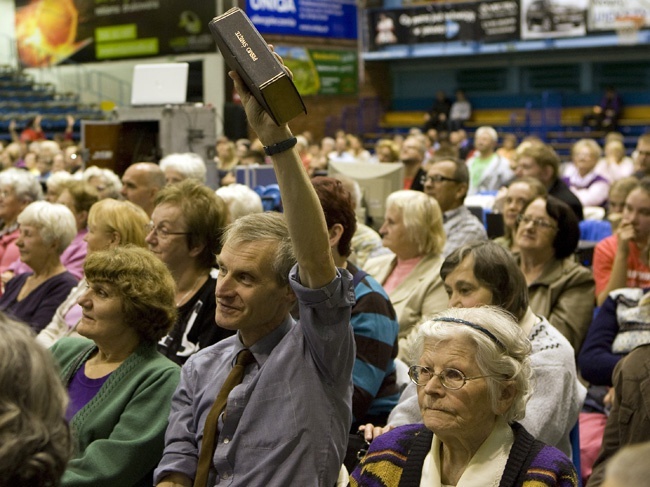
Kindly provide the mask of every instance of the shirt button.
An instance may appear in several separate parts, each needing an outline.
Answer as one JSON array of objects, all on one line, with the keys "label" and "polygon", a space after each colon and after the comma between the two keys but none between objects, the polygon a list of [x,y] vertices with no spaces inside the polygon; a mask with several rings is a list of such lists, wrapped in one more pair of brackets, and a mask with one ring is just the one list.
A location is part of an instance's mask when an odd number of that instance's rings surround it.
[{"label": "shirt button", "polygon": [[222,474],[221,476],[224,480],[228,480],[230,477],[231,476],[227,473]]},{"label": "shirt button", "polygon": [[228,444],[230,440],[229,438],[225,438],[223,441],[224,444]]}]

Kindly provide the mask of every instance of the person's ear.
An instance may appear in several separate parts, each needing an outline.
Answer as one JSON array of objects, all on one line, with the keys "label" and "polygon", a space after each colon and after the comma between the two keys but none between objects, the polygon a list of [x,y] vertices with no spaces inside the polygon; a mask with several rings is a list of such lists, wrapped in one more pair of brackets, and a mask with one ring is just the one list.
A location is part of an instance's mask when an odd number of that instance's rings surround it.
[{"label": "person's ear", "polygon": [[116,231],[114,231],[110,233],[110,238],[109,247],[112,248],[119,246],[121,243],[121,235]]},{"label": "person's ear", "polygon": [[329,239],[330,247],[336,247],[341,238],[344,231],[344,227],[339,223],[335,223],[328,231],[329,235]]},{"label": "person's ear", "polygon": [[508,411],[512,405],[514,401],[516,396],[517,390],[516,386],[513,381],[508,381],[502,384],[496,404],[497,404],[497,409],[496,414],[501,415]]},{"label": "person's ear", "polygon": [[189,249],[189,256],[193,258],[194,258],[200,255],[203,251],[205,247],[205,244],[199,244]]}]

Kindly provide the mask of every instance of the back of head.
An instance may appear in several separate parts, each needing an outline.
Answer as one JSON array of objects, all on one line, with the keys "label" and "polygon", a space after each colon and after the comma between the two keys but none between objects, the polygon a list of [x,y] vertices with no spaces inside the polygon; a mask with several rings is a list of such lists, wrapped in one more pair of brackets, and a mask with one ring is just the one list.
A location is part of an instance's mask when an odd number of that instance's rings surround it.
[{"label": "back of head", "polygon": [[175,283],[165,264],[148,250],[133,246],[122,246],[92,253],[87,256],[84,266],[84,275],[89,283],[106,283],[114,287],[121,298],[125,324],[133,328],[143,342],[154,344],[166,334],[175,322],[177,314],[175,303]]},{"label": "back of head", "polygon": [[394,208],[400,211],[404,222],[405,229],[412,241],[417,243],[420,255],[433,254],[441,254],[446,238],[443,226],[441,210],[436,200],[422,192],[411,190],[400,190],[390,194],[386,201],[386,208]]},{"label": "back of head", "polygon": [[446,258],[441,267],[440,274],[443,281],[468,257],[472,255],[474,262],[473,273],[479,283],[491,291],[492,297],[491,304],[503,308],[514,316],[517,321],[521,321],[528,308],[528,289],[525,278],[512,254],[500,245],[492,241],[476,241],[464,245],[456,249]]},{"label": "back of head", "polygon": [[352,199],[351,194],[346,190],[341,181],[337,179],[326,177],[317,177],[312,179],[312,183],[315,189],[323,209],[328,229],[331,229],[335,224],[339,224],[344,228],[337,247],[338,254],[344,257],[350,256],[351,251],[351,241],[356,229],[356,216]]},{"label": "back of head", "polygon": [[228,219],[228,208],[225,203],[213,190],[197,181],[188,179],[175,184],[164,187],[156,194],[155,206],[167,204],[176,206],[180,208],[187,226],[187,239],[189,248],[204,246],[197,259],[198,263],[205,268],[211,268],[215,262],[215,255],[220,252],[220,237]]},{"label": "back of head", "polygon": [[58,374],[58,370],[49,352],[40,346],[27,326],[11,321],[4,315],[0,313],[0,487],[45,487],[57,485],[72,452],[71,436],[65,417],[67,394]]},{"label": "back of head", "polygon": [[650,458],[650,442],[643,442],[622,447],[607,463],[605,469],[605,478],[603,483],[603,487],[620,487],[639,486],[646,485],[650,476],[650,464],[646,463],[648,458]]},{"label": "back of head", "polygon": [[227,186],[223,186],[217,189],[216,193],[226,204],[228,208],[230,217],[230,221],[234,221],[243,216],[254,213],[260,213],[264,211],[261,197],[253,190],[247,186],[242,184],[233,183]]},{"label": "back of head", "polygon": [[202,183],[205,183],[206,179],[206,168],[205,163],[199,155],[191,152],[186,153],[176,153],[170,154],[161,159],[159,165],[160,169],[164,172],[169,169],[171,169],[177,172],[185,178],[193,179]]},{"label": "back of head", "polygon": [[289,281],[289,273],[296,261],[285,218],[282,214],[275,212],[265,212],[243,216],[226,227],[221,239],[223,247],[228,246],[235,247],[239,245],[255,242],[267,242],[277,245],[272,265],[276,280],[281,285],[287,285]]},{"label": "back of head", "polygon": [[88,219],[89,226],[97,227],[110,233],[115,232],[119,235],[119,245],[128,245],[130,244],[141,247],[146,247],[145,237],[146,237],[146,227],[149,222],[149,217],[142,208],[128,201],[121,201],[108,198],[98,202],[91,207]]}]

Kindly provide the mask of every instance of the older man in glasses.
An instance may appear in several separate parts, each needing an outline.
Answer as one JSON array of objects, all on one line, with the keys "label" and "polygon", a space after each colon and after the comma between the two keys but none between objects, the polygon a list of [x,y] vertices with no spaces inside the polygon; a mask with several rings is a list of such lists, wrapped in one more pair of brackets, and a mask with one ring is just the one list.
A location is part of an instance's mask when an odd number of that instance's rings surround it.
[{"label": "older man in glasses", "polygon": [[448,158],[437,160],[431,165],[427,173],[424,188],[425,193],[436,199],[443,214],[443,225],[447,238],[443,252],[443,257],[447,257],[453,251],[466,243],[477,240],[487,240],[487,234],[483,224],[463,203],[468,190],[469,180],[468,168],[464,162]]}]

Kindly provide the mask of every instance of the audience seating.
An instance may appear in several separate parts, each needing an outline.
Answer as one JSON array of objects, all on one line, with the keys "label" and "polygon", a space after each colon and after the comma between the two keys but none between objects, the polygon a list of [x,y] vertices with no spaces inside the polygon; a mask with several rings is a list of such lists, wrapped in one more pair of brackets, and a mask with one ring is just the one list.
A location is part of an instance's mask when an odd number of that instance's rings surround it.
[{"label": "audience seating", "polygon": [[36,83],[30,75],[20,72],[10,66],[2,65],[0,69],[0,140],[11,141],[11,136],[8,130],[11,120],[16,121],[19,130],[23,128],[25,123],[38,115],[43,116],[41,125],[48,139],[53,139],[55,135],[63,132],[67,125],[67,116],[72,115],[75,119],[73,138],[78,139],[79,135],[80,119],[104,119],[104,114],[97,105],[80,103],[78,94],[72,93],[57,93],[53,85],[49,83]]}]

